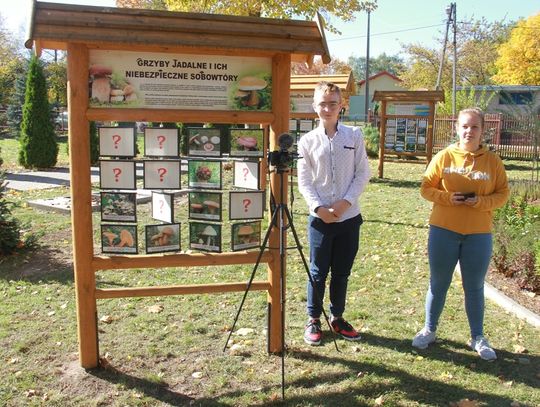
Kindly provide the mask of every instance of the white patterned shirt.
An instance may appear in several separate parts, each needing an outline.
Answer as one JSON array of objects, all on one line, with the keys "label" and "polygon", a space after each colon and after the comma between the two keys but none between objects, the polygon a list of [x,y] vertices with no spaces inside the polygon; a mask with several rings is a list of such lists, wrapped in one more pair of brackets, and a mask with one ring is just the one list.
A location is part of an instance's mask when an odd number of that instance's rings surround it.
[{"label": "white patterned shirt", "polygon": [[315,209],[320,206],[329,207],[338,200],[345,199],[351,204],[339,220],[343,221],[354,217],[361,213],[358,200],[370,178],[370,170],[362,133],[359,127],[346,126],[338,123],[336,134],[331,139],[325,134],[325,130],[322,125],[301,137],[298,143],[299,158],[297,168],[299,190],[307,202],[311,216],[316,216]]}]

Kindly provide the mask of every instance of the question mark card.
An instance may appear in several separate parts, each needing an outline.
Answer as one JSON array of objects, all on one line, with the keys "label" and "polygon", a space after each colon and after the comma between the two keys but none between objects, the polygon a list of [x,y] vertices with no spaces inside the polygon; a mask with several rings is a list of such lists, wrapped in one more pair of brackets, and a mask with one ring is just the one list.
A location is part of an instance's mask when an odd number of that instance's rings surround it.
[{"label": "question mark card", "polygon": [[264,210],[264,191],[253,192],[239,191],[231,191],[229,197],[229,216],[231,220],[248,219],[262,219]]},{"label": "question mark card", "polygon": [[132,190],[136,189],[136,166],[135,161],[125,160],[99,160],[100,176],[100,189],[125,189]]},{"label": "question mark card", "polygon": [[180,160],[147,160],[143,162],[144,174],[144,189],[180,189],[181,185],[180,178],[180,172],[181,164]]},{"label": "question mark card", "polygon": [[134,157],[136,154],[136,129],[133,127],[98,127],[99,143],[99,154],[103,157]]},{"label": "question mark card", "polygon": [[144,131],[144,155],[150,157],[179,157],[179,132],[177,128],[150,128],[146,127]]},{"label": "question mark card", "polygon": [[259,188],[260,169],[258,161],[235,161],[233,169],[233,186],[235,187],[256,190],[260,189]]},{"label": "question mark card", "polygon": [[174,194],[166,193],[161,193],[152,191],[151,205],[152,211],[152,218],[166,223],[174,223]]}]

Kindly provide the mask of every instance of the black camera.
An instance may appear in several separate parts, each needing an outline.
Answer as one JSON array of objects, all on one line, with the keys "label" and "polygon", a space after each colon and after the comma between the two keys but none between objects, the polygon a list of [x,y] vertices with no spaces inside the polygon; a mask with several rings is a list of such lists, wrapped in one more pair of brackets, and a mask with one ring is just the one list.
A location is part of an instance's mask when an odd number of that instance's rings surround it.
[{"label": "black camera", "polygon": [[283,170],[288,168],[296,157],[298,159],[298,155],[289,151],[293,145],[294,141],[292,136],[286,133],[284,133],[278,137],[279,150],[272,151],[268,153],[268,160],[271,166],[275,167],[279,170]]}]

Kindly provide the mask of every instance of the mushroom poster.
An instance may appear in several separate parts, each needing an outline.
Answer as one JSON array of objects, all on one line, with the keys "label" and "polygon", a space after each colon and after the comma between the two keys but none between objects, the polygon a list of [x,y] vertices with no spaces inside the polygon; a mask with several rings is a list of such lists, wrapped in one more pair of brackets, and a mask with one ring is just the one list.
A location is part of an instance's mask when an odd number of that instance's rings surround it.
[{"label": "mushroom poster", "polygon": [[101,233],[102,253],[138,254],[137,237],[137,225],[101,225]]},{"label": "mushroom poster", "polygon": [[159,253],[175,251],[180,251],[181,247],[180,242],[180,223],[175,224],[159,225],[147,225],[145,231],[146,249],[146,253]]},{"label": "mushroom poster", "polygon": [[198,222],[190,222],[189,226],[190,236],[190,248],[206,251],[215,252],[221,252],[221,225],[217,224]]},{"label": "mushroom poster", "polygon": [[241,157],[264,157],[264,129],[229,129],[230,137],[230,156]]},{"label": "mushroom poster", "polygon": [[255,222],[244,222],[240,223],[232,224],[231,229],[231,250],[234,251],[243,250],[260,246],[261,230],[261,221]]},{"label": "mushroom poster", "polygon": [[97,107],[175,109],[198,110],[232,110],[271,111],[272,61],[271,57],[258,57],[215,55],[176,54],[152,52],[145,53],[130,51],[90,49],[89,57],[90,107]]},{"label": "mushroom poster", "polygon": [[188,160],[188,187],[193,188],[221,189],[222,185],[222,181],[221,162],[217,161],[201,160]]},{"label": "mushroom poster", "polygon": [[191,156],[198,156],[217,157],[221,156],[221,132],[219,128],[188,128],[188,154]]},{"label": "mushroom poster", "polygon": [[189,192],[189,210],[188,215],[190,219],[199,219],[215,221],[221,221],[222,213],[222,193],[206,192]]},{"label": "mushroom poster", "polygon": [[101,192],[101,220],[104,221],[133,222],[137,222],[136,209],[136,193],[106,192]]}]

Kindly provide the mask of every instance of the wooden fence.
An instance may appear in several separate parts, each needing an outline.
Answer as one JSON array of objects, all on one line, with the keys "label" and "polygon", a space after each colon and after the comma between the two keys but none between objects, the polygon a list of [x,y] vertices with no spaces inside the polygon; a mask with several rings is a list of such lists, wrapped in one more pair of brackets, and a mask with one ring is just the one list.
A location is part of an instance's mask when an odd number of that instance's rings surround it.
[{"label": "wooden fence", "polygon": [[[498,153],[502,158],[531,160],[532,159],[539,159],[540,153],[540,115],[532,115],[514,116],[499,114],[486,114],[485,119],[485,126],[484,133],[485,139],[490,148]],[[452,116],[437,116],[435,119],[434,130],[434,152],[441,150],[455,140],[454,124],[455,120]]]}]

